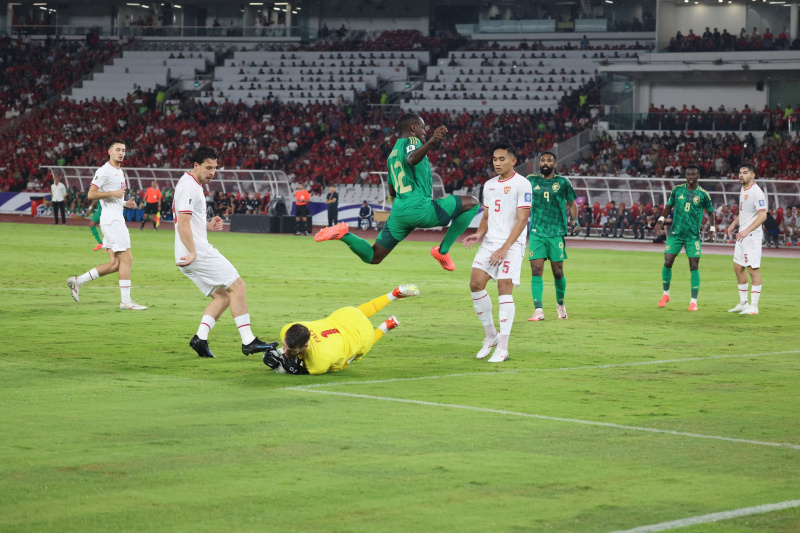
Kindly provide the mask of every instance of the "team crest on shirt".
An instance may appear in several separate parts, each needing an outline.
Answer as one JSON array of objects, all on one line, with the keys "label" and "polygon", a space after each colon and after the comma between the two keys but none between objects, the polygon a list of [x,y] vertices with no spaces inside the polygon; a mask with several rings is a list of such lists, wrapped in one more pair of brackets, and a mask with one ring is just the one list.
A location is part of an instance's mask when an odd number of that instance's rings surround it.
[{"label": "team crest on shirt", "polygon": [[693,200],[693,202],[695,205],[700,203],[700,198],[698,197],[694,197]]},{"label": "team crest on shirt", "polygon": [[748,195],[745,195],[744,198],[745,202],[748,198]]},{"label": "team crest on shirt", "polygon": [[508,194],[511,190],[511,188],[510,186],[506,186],[505,188],[504,186],[504,194]]},{"label": "team crest on shirt", "polygon": [[554,183],[552,186],[552,190],[555,192],[558,192],[560,188],[559,184],[558,183]]}]

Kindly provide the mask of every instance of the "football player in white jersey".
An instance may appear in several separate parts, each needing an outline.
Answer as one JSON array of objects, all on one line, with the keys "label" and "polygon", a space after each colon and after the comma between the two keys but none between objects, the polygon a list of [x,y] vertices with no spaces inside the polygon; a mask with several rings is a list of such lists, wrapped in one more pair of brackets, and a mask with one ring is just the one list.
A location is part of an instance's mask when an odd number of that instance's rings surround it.
[{"label": "football player in white jersey", "polygon": [[[526,178],[515,172],[514,167],[517,161],[514,146],[502,143],[493,147],[493,164],[498,175],[484,184],[483,204],[484,212],[477,232],[463,239],[463,244],[471,249],[472,245],[483,241],[472,264],[470,287],[474,309],[485,330],[485,338],[476,358],[482,359],[488,356],[496,345],[497,347],[488,362],[501,362],[508,359],[508,342],[515,314],[515,307],[512,295],[513,288],[520,285],[520,273],[525,250],[525,231],[531,207],[531,184]],[[493,320],[491,299],[485,289],[490,278],[497,281],[498,293],[500,332],[496,330]]]},{"label": "football player in white jersey", "polygon": [[108,150],[109,161],[97,170],[86,197],[90,200],[99,200],[102,207],[100,226],[104,237],[103,244],[109,255],[109,262],[98,266],[81,275],[68,278],[67,282],[74,300],[79,302],[79,292],[82,284],[114,272],[118,272],[121,297],[120,309],[129,310],[145,310],[146,306],[139,305],[130,298],[132,260],[130,235],[123,214],[124,208],[134,209],[137,205],[133,199],[125,201],[126,183],[125,175],[121,168],[126,152],[126,147],[124,141],[117,139],[110,141]]},{"label": "football player in white jersey", "polygon": [[259,340],[251,331],[245,284],[232,264],[207,241],[207,230],[220,231],[224,228],[220,216],[213,217],[210,221],[206,220],[205,186],[213,179],[217,169],[218,153],[213,147],[201,146],[193,153],[193,171],[184,173],[175,188],[173,199],[173,219],[175,223],[175,260],[182,273],[192,280],[204,295],[212,299],[205,310],[198,331],[190,341],[190,345],[200,357],[215,358],[208,345],[209,333],[225,310],[229,307],[242,340],[242,352],[246,355],[258,352],[263,352],[277,344],[270,345]]},{"label": "football player in white jersey", "polygon": [[[737,280],[740,299],[740,303],[728,311],[748,315],[757,315],[762,283],[760,271],[763,232],[762,225],[767,217],[767,200],[762,190],[754,181],[756,176],[754,164],[744,163],[739,168],[739,180],[742,185],[739,201],[739,214],[731,223],[727,231],[729,237],[733,235],[734,228],[738,225],[739,229],[736,238],[733,261]],[[752,283],[750,301],[748,305],[748,272]]]}]

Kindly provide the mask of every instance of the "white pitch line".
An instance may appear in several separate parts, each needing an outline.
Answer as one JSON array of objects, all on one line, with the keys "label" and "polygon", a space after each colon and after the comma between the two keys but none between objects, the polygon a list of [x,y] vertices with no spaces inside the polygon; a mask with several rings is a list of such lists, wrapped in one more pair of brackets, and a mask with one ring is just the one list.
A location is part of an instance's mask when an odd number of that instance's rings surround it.
[{"label": "white pitch line", "polygon": [[624,363],[553,368],[544,368],[513,370],[506,371],[462,373],[441,375],[425,376],[410,378],[396,378],[381,380],[353,381],[315,384],[285,387],[286,390],[295,390],[325,387],[333,387],[346,385],[374,384],[411,381],[473,376],[502,375],[536,372],[551,372],[629,367],[662,364],[699,361],[732,358],[752,357],[800,353],[800,349],[784,351],[747,354],[727,354],[711,356],[651,361],[643,361]]},{"label": "white pitch line", "polygon": [[798,507],[800,507],[800,500],[791,500],[782,502],[738,509],[708,514],[672,521],[638,527],[632,529],[615,531],[611,533],[650,533],[664,531],[700,524],[710,523],[739,517],[765,513]]},{"label": "white pitch line", "polygon": [[283,389],[303,392],[332,395],[355,398],[393,402],[434,407],[441,407],[487,413],[539,419],[558,422],[562,422],[637,431],[690,437],[774,447],[795,449],[800,450],[800,445],[743,439],[720,436],[708,435],[651,428],[631,426],[611,423],[567,418],[536,414],[471,406],[467,405],[451,404],[387,397],[330,391],[316,390],[300,387]]}]

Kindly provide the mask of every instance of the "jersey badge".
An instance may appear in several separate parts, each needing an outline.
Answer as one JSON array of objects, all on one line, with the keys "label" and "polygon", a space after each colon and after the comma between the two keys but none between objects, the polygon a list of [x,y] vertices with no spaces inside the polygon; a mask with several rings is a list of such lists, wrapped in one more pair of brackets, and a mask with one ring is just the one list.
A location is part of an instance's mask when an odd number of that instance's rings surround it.
[{"label": "jersey badge", "polygon": [[765,203],[763,199],[759,200],[759,207],[764,207]]},{"label": "jersey badge", "polygon": [[554,183],[552,186],[552,190],[555,192],[558,192],[560,188],[559,184],[558,183]]},{"label": "jersey badge", "polygon": [[682,195],[678,197],[680,198],[679,199],[683,200],[684,198],[684,196]]},{"label": "jersey badge", "polygon": [[533,189],[536,190],[540,190],[540,186],[538,185]]},{"label": "jersey badge", "polygon": [[693,203],[696,205],[700,203],[700,198],[696,196],[693,199]]},{"label": "jersey badge", "polygon": [[505,188],[504,186],[504,194],[508,194],[511,190],[511,188],[510,186],[506,186]]},{"label": "jersey badge", "polygon": [[748,199],[748,195],[744,195],[744,200],[746,201]]},{"label": "jersey badge", "polygon": [[526,192],[525,195],[525,202],[531,202],[532,198],[532,194]]},{"label": "jersey badge", "polygon": [[408,145],[406,148],[406,153],[410,153],[411,151],[415,150],[416,146],[412,145]]}]

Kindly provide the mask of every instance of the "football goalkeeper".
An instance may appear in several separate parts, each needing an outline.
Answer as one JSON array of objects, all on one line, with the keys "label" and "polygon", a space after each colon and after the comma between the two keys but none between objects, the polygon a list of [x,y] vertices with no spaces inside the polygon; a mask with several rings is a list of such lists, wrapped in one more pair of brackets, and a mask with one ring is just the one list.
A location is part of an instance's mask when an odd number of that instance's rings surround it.
[{"label": "football goalkeeper", "polygon": [[315,375],[342,370],[354,360],[358,360],[371,349],[382,336],[399,325],[397,318],[392,315],[375,330],[368,319],[382,309],[392,301],[402,298],[418,296],[420,292],[415,284],[405,284],[399,286],[389,293],[374,299],[357,307],[345,307],[337,310],[325,319],[309,322],[298,322],[285,325],[280,332],[280,343],[273,343],[274,347],[267,350],[263,356],[263,363],[279,373],[302,374],[310,374]]}]

